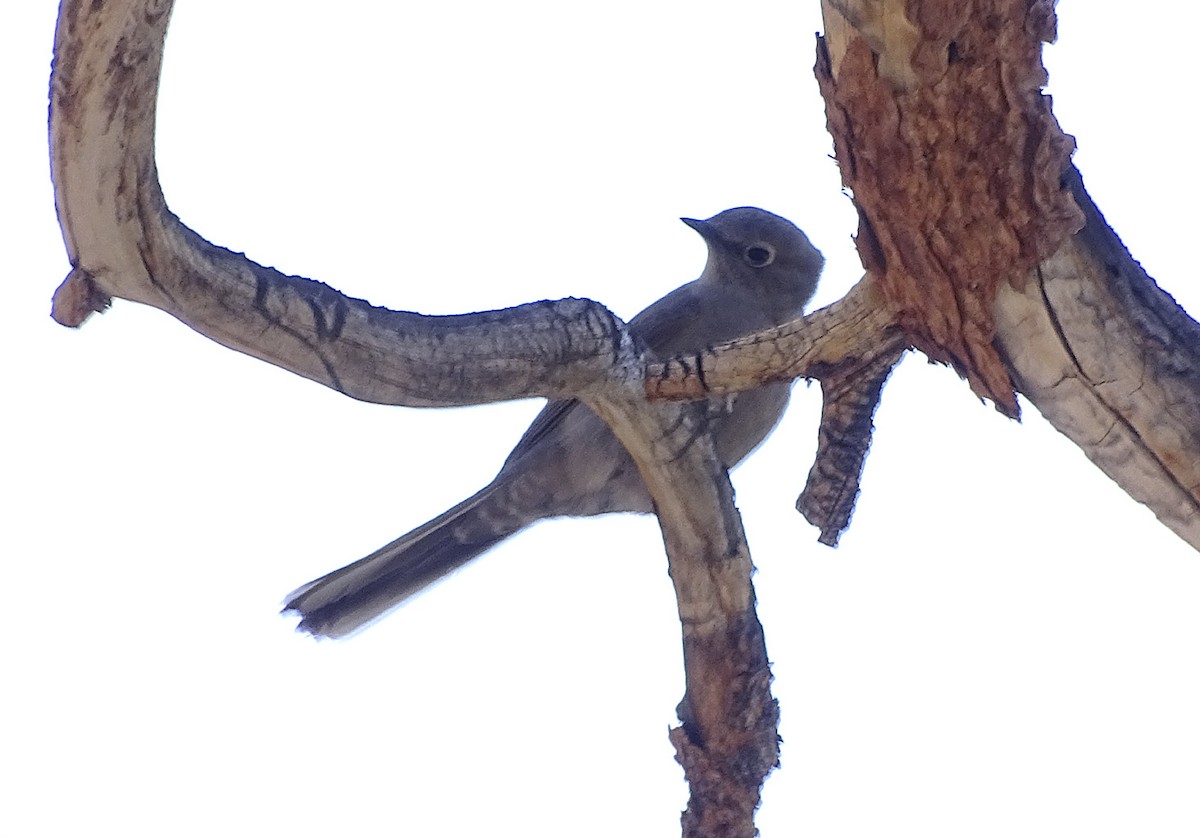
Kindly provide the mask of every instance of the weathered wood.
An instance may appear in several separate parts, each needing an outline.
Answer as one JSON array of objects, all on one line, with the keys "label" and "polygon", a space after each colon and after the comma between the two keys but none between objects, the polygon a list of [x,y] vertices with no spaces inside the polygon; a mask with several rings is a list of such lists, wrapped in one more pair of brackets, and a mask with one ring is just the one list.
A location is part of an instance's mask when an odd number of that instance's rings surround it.
[{"label": "weathered wood", "polygon": [[796,509],[820,532],[819,541],[833,547],[850,523],[873,430],[872,420],[885,380],[910,343],[887,301],[878,291],[878,283],[867,276],[841,300],[798,321],[688,356],[649,362],[645,383],[650,398],[691,398],[746,389],[767,382],[806,376],[820,379],[823,396],[822,420],[818,436],[818,449]]},{"label": "weathered wood", "polygon": [[1062,134],[1040,89],[1046,79],[1040,58],[1041,43],[1055,38],[1054,4],[1040,0],[981,0],[968,4],[932,0],[823,0],[827,34],[816,63],[843,178],[860,210],[859,252],[905,334],[933,359],[948,361],[1003,412],[1016,416],[1014,386],[1110,476],[1190,544],[1200,550],[1200,374],[1200,329],[1133,261],[1087,195],[1078,174],[1066,161],[1074,141]]},{"label": "weathered wood", "polygon": [[[1060,133],[1040,89],[1043,76],[1036,46],[1054,35],[1053,5],[1025,0],[966,5],[916,0],[825,0],[827,35],[819,48],[818,73],[830,102],[830,120],[845,178],[860,209],[859,247],[870,273],[844,300],[810,316],[802,328],[783,327],[693,356],[650,365],[646,392],[657,398],[695,397],[795,375],[814,374],[824,379],[865,373],[881,355],[911,340],[935,359],[948,360],[1003,411],[1014,416],[1019,391],[1129,494],[1146,505],[1181,538],[1200,550],[1200,328],[1133,260],[1083,189],[1082,180],[1063,158],[1071,142]],[[802,509],[830,541],[831,509],[857,488],[849,457],[836,464],[836,446],[823,446],[811,473]],[[837,423],[824,422],[823,436]]]},{"label": "weathered wood", "polygon": [[1059,180],[1074,145],[1061,131],[1040,88],[1046,78],[1040,57],[1042,42],[1054,38],[1053,7],[1029,0],[978,0],[969,4],[932,0],[824,0],[822,7],[829,35],[820,45],[816,69],[844,183],[851,191],[860,214],[859,251],[908,336],[931,359],[949,363],[969,381],[973,389],[1007,415],[1017,416],[1018,408],[1007,370],[993,347],[992,309],[997,287],[1052,254],[1066,237],[1083,225],[1080,213]]},{"label": "weathered wood", "polygon": [[1066,178],[1088,221],[1084,229],[1034,270],[1021,291],[1011,285],[1000,288],[996,309],[997,341],[1020,392],[1057,428],[1131,496],[1148,506],[1165,525],[1194,547],[1200,550],[1200,325],[1188,316],[1135,262],[1090,199],[1076,170]]},{"label": "weathered wood", "polygon": [[66,325],[77,326],[114,297],[145,303],[165,311],[213,340],[365,401],[412,406],[450,406],[532,396],[573,395],[618,370],[639,370],[638,353],[622,323],[602,305],[584,299],[540,302],[501,311],[439,317],[382,309],[309,279],[286,275],[202,239],[169,211],[160,188],[154,157],[154,119],[164,40],[172,3],[147,1],[106,4],[101,9],[67,1],[61,5],[51,97],[51,159],[57,206],[72,270],[55,296],[54,317]]},{"label": "weathered wood", "polygon": [[[678,411],[679,404],[665,403],[648,412],[646,402],[600,400],[592,404],[632,454],[653,496],[664,539],[682,627],[686,692],[677,712],[682,723],[669,734],[692,794],[682,820],[684,838],[751,838],[758,834],[753,822],[764,780],[778,764],[778,706],[770,691],[771,675],[762,627],[755,612],[751,559],[727,473],[719,462],[709,434],[695,434],[705,414],[696,410]],[[678,456],[678,446],[703,450],[705,456]]]},{"label": "weathered wood", "polygon": [[620,320],[599,304],[584,299],[534,303],[501,311],[438,317],[381,309],[307,278],[287,276],[204,240],[169,212],[158,181],[154,158],[154,115],[170,1],[118,0],[102,4],[65,0],[60,7],[51,108],[51,157],[57,204],[72,271],[55,296],[54,316],[74,327],[117,297],[153,305],[229,348],[257,357],[361,400],[417,406],[467,404],[537,395],[582,398],[607,419],[636,462],[655,502],[678,598],[687,678],[680,729],[671,735],[693,788],[685,834],[751,836],[762,781],[777,762],[776,710],[762,632],[755,613],[750,558],[727,476],[706,428],[706,412],[699,404],[646,402],[643,378],[649,357]]}]

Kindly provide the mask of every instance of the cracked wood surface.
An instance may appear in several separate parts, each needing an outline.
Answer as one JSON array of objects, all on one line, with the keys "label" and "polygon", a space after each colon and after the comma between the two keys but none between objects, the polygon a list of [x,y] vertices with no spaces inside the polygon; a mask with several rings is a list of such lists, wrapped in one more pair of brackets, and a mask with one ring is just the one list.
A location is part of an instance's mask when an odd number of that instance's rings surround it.
[{"label": "cracked wood surface", "polygon": [[636,367],[638,354],[619,320],[600,304],[585,300],[538,302],[504,311],[442,317],[387,310],[343,294],[320,282],[284,274],[202,239],[170,212],[160,189],[154,157],[154,114],[170,3],[126,1],[98,11],[80,3],[64,3],[60,10],[51,93],[51,155],[56,201],[72,271],[54,296],[54,317],[74,327],[117,297],[153,305],[216,341],[364,401],[413,406],[450,406],[537,395],[575,395],[586,381],[608,377],[611,368]]},{"label": "cracked wood surface", "polygon": [[1033,272],[1022,290],[1003,285],[996,306],[997,341],[1020,391],[1055,426],[1131,496],[1148,506],[1164,524],[1195,548],[1200,549],[1200,326],[1148,277],[1130,255],[1085,192],[1079,174],[1072,169],[1067,179],[1087,218],[1087,226]]}]

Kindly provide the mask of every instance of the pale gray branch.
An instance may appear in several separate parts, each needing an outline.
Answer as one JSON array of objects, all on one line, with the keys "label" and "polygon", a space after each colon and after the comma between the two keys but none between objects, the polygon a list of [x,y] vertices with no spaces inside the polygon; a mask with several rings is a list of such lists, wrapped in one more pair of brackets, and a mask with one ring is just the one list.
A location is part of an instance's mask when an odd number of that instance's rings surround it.
[{"label": "pale gray branch", "polygon": [[95,10],[81,3],[63,3],[57,35],[51,106],[51,151],[57,206],[73,270],[55,297],[54,315],[63,323],[77,325],[116,296],[162,309],[212,339],[364,401],[413,406],[448,406],[533,396],[573,396],[601,383],[611,387],[640,370],[638,354],[622,322],[597,302],[573,299],[533,303],[501,311],[439,317],[387,310],[345,295],[321,283],[280,273],[202,239],[166,208],[154,161],[154,113],[170,2],[113,2]]},{"label": "pale gray branch", "polygon": [[1083,188],[1077,172],[1068,173],[1072,189],[1087,218],[1087,226],[1033,272],[1021,290],[1002,285],[996,306],[996,336],[1019,389],[1057,429],[1076,443],[1091,460],[1133,497],[1148,506],[1163,523],[1194,547],[1200,550],[1200,326],[1148,277],[1128,253]]}]

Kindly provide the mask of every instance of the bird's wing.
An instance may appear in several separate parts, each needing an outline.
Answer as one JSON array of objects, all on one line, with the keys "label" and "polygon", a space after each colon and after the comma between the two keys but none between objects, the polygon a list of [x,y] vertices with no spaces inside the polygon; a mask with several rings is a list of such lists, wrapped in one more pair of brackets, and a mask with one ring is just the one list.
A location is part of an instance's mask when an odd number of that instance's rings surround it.
[{"label": "bird's wing", "polygon": [[703,328],[698,325],[700,313],[693,282],[677,288],[636,315],[628,324],[630,328],[645,345],[657,354],[664,354],[704,346]]},{"label": "bird's wing", "polygon": [[[629,323],[630,329],[652,350],[660,355],[694,348],[698,349],[708,344],[714,331],[718,342],[735,336],[741,332],[734,324],[725,322],[725,313],[735,314],[743,310],[741,305],[717,305],[702,318],[693,282],[676,289],[635,316]],[[513,449],[503,467],[508,468],[538,446],[547,436],[553,436],[574,411],[586,408],[577,400],[551,400],[540,412]]]},{"label": "bird's wing", "polygon": [[505,462],[504,468],[507,468],[537,446],[545,438],[553,433],[570,413],[581,406],[577,400],[550,400],[536,417],[514,447]]},{"label": "bird's wing", "polygon": [[697,352],[710,346],[732,340],[773,324],[772,314],[762,300],[751,291],[732,284],[708,284],[702,287],[693,282],[675,289],[632,319],[628,325],[644,344],[662,358],[678,353]]}]

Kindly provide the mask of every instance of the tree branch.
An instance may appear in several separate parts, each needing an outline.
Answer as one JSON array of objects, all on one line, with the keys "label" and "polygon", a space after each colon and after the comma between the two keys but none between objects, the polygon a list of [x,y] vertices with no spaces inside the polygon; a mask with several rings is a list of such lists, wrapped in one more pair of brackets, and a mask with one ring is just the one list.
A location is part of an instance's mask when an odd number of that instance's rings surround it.
[{"label": "tree branch", "polygon": [[682,820],[684,838],[751,838],[757,834],[754,821],[763,781],[778,763],[778,706],[770,691],[771,676],[762,628],[755,612],[751,559],[727,473],[718,458],[710,435],[703,430],[707,415],[697,402],[648,405],[643,399],[617,400],[603,398],[590,403],[631,453],[652,495],[663,534],[682,625],[686,691],[677,713],[683,724],[670,735],[692,793]]},{"label": "tree branch", "polygon": [[672,735],[694,793],[685,822],[686,835],[754,835],[753,817],[763,779],[777,762],[776,710],[761,628],[754,612],[750,557],[728,479],[706,427],[707,411],[699,403],[646,404],[642,374],[650,359],[622,322],[597,303],[581,300],[533,303],[501,311],[441,317],[385,310],[305,278],[287,276],[206,241],[181,223],[166,207],[154,162],[154,114],[166,29],[172,4],[167,0],[117,0],[102,4],[66,0],[60,7],[51,107],[51,151],[57,206],[73,270],[55,295],[54,317],[76,327],[116,296],[161,308],[202,334],[363,401],[420,406],[467,404],[537,395],[583,399],[608,421],[636,462],[655,502],[678,595],[688,687],[680,712],[683,726]]},{"label": "tree branch", "polygon": [[768,382],[806,377],[820,379],[824,396],[817,454],[796,507],[821,532],[820,542],[835,547],[842,532],[849,526],[873,432],[872,418],[881,397],[883,383],[910,344],[873,277],[867,276],[840,301],[792,323],[709,348],[696,354],[649,362],[645,374],[646,396],[651,399],[696,398],[748,389]]},{"label": "tree branch", "polygon": [[1003,286],[996,304],[997,343],[1019,389],[1043,415],[1132,497],[1148,506],[1163,523],[1196,549],[1200,549],[1200,374],[1200,327],[1135,262],[1085,191],[1079,173],[1072,168],[1065,177],[1087,220],[1087,226],[1033,272],[1022,288]]},{"label": "tree branch", "polygon": [[61,4],[51,98],[51,153],[57,205],[72,270],[55,295],[53,317],[75,327],[115,297],[146,303],[167,312],[219,343],[284,368],[360,400],[410,406],[451,406],[533,396],[572,396],[613,377],[614,371],[632,377],[640,368],[637,349],[622,322],[597,302],[573,299],[533,303],[501,311],[439,317],[387,310],[345,295],[321,283],[282,273],[208,242],[181,223],[165,204],[154,163],[154,120],[163,45],[172,3],[126,1],[95,9],[79,2]]}]

